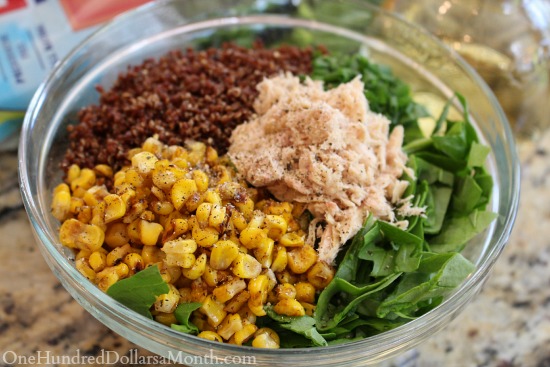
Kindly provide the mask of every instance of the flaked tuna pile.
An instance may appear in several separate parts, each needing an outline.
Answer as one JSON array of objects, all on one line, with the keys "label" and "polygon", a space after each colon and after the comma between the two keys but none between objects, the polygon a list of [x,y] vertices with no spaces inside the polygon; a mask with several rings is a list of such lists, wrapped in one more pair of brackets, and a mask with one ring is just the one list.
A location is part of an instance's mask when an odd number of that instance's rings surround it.
[{"label": "flaked tuna pile", "polygon": [[[298,78],[289,73],[265,80],[258,85],[259,94],[254,105],[256,116],[248,122],[237,127],[232,134],[228,155],[246,180],[256,187],[266,187],[278,200],[305,203],[314,217],[309,227],[307,240],[312,244],[320,237],[318,248],[320,259],[332,264],[341,245],[357,233],[369,213],[385,221],[396,223],[394,210],[397,206],[409,216],[411,211],[422,212],[420,208],[412,208],[407,198],[401,199],[408,183],[400,179],[406,169],[407,157],[401,148],[403,141],[403,127],[398,126],[389,132],[390,121],[382,115],[370,111],[363,92],[364,86],[359,78],[330,90],[324,91],[322,82],[307,79],[302,84]],[[407,222],[398,222],[400,226],[406,227]]]}]

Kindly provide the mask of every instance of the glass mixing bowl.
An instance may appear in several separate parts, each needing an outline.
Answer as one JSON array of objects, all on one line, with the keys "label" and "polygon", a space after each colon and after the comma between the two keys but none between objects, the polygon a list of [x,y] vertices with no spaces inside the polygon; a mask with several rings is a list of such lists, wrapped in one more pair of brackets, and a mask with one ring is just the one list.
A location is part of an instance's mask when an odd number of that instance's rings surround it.
[{"label": "glass mixing bowl", "polygon": [[[22,195],[39,247],[51,269],[74,298],[95,317],[117,333],[148,350],[190,365],[199,364],[192,356],[204,356],[237,358],[253,356],[256,366],[357,366],[375,363],[411,348],[450,322],[479,290],[507,241],[515,218],[519,193],[519,165],[510,128],[495,98],[479,76],[458,56],[424,31],[362,1],[349,0],[334,2],[312,0],[299,4],[295,1],[185,1],[171,0],[152,3],[118,18],[98,31],[60,62],[34,96],[25,119],[20,144],[20,176]],[[445,101],[456,91],[467,97],[481,139],[493,149],[487,166],[494,177],[495,187],[490,208],[501,215],[490,229],[469,244],[466,256],[476,264],[476,270],[438,307],[405,325],[361,341],[319,348],[301,349],[267,350],[216,343],[178,332],[137,314],[108,297],[76,270],[71,252],[61,246],[58,240],[59,222],[50,214],[51,192],[63,177],[58,165],[68,144],[66,126],[74,122],[77,111],[84,106],[98,101],[98,95],[93,86],[99,83],[108,88],[128,64],[138,63],[148,57],[156,57],[174,48],[203,47],[227,40],[236,40],[245,43],[258,36],[269,46],[282,41],[299,45],[323,44],[333,51],[366,53],[373,60],[390,66],[397,75],[412,86],[414,93]]]}]

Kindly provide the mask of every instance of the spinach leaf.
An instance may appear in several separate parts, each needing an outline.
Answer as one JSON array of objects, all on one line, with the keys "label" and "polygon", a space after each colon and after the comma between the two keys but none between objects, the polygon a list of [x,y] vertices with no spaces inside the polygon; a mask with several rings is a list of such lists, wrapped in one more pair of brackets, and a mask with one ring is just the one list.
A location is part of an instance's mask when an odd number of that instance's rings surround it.
[{"label": "spinach leaf", "polygon": [[478,209],[485,209],[486,204],[488,203],[491,197],[492,192],[493,182],[492,176],[484,171],[483,169],[477,168],[476,171],[477,171],[474,177],[475,181],[482,190],[482,200],[479,204]]},{"label": "spinach leaf", "polygon": [[434,146],[437,150],[449,157],[456,160],[463,160],[466,156],[470,147],[467,137],[466,122],[455,122],[450,124],[449,128],[444,136],[433,136],[432,139]]},{"label": "spinach leaf", "polygon": [[180,324],[172,324],[171,327],[173,329],[185,333],[193,334],[195,335],[199,333],[198,327],[192,323],[189,319],[193,311],[199,309],[203,304],[196,302],[191,303],[185,303],[179,304],[174,312],[174,315],[179,323]]},{"label": "spinach leaf", "polygon": [[470,240],[487,228],[493,220],[497,218],[499,214],[485,211],[476,210],[467,216],[453,217],[445,220],[440,233],[436,236],[429,240],[431,250],[438,253],[449,252],[457,252],[461,251],[464,245]]},{"label": "spinach leaf", "polygon": [[156,300],[157,296],[168,293],[170,288],[161,276],[157,265],[146,268],[131,277],[119,281],[114,284],[107,290],[107,294],[129,308],[142,315],[152,319],[152,316],[149,310]]},{"label": "spinach leaf", "polygon": [[487,157],[490,152],[490,148],[477,142],[473,142],[470,148],[470,151],[468,157],[468,161],[467,163],[468,167],[483,167],[485,163]]},{"label": "spinach leaf", "polygon": [[452,188],[446,186],[432,185],[429,188],[428,195],[425,203],[426,205],[426,217],[424,221],[424,232],[428,234],[437,234],[441,229],[451,198],[452,192]]},{"label": "spinach leaf", "polygon": [[390,330],[405,323],[403,320],[397,321],[377,318],[377,317],[360,317],[354,314],[355,318],[350,321],[347,320],[336,327],[329,330],[320,335],[330,342],[341,338],[348,339],[354,335],[354,331],[358,328],[366,329],[365,326],[370,330],[370,334],[374,334],[376,333]]},{"label": "spinach leaf", "polygon": [[426,181],[427,184],[431,185],[435,183],[439,183],[451,187],[454,185],[454,174],[436,165],[432,164],[425,160],[419,157],[415,156],[417,177],[417,181]]},{"label": "spinach leaf", "polygon": [[429,151],[416,152],[416,157],[424,160],[430,163],[447,171],[454,172],[459,172],[463,170],[467,167],[465,160],[458,160],[440,153]]},{"label": "spinach leaf", "polygon": [[472,176],[468,175],[457,179],[458,183],[453,196],[453,204],[452,204],[455,214],[462,215],[466,215],[470,213],[482,203],[486,200],[482,200],[483,194],[483,190]]},{"label": "spinach leaf", "polygon": [[474,269],[474,265],[459,253],[447,253],[443,254],[426,254],[421,262],[417,272],[409,273],[404,275],[393,293],[379,307],[377,311],[378,317],[385,317],[391,312],[399,312],[401,316],[415,316],[414,313],[418,308],[418,303],[437,297],[443,296],[460,284]]},{"label": "spinach leaf", "polygon": [[[385,276],[400,272],[410,272],[416,270],[419,264],[423,240],[412,234],[380,220],[370,232],[378,230],[386,241],[382,241],[382,246],[377,245],[376,240],[382,236],[373,236],[373,240],[369,241],[361,250],[359,254],[359,258],[366,260],[372,261],[374,265],[370,276]],[[393,248],[388,250],[383,242],[392,242]]]},{"label": "spinach leaf", "polygon": [[363,226],[354,237],[349,247],[339,265],[334,278],[339,278],[348,281],[355,281],[358,271],[358,267],[360,259],[358,256],[365,241],[372,241],[377,232],[372,232],[369,236],[369,238],[364,238],[376,224],[376,219],[371,215],[366,220]]},{"label": "spinach leaf", "polygon": [[[278,322],[278,326],[297,334],[301,335],[311,342],[308,342],[314,346],[326,346],[327,344],[326,340],[321,336],[315,327],[316,321],[313,317],[307,316],[294,317],[290,316],[280,315],[275,312],[272,307],[268,306],[264,308],[268,316],[272,319]],[[297,343],[296,339],[294,343]]]},{"label": "spinach leaf", "polygon": [[[323,331],[328,330],[335,327],[350,314],[357,305],[373,294],[382,290],[391,285],[397,279],[401,276],[401,273],[397,273],[386,276],[374,283],[365,286],[359,287],[339,277],[335,277],[321,293],[318,300],[315,315],[316,324],[318,330]],[[351,298],[348,303],[339,307],[329,307],[332,297],[339,293],[345,293]]]}]

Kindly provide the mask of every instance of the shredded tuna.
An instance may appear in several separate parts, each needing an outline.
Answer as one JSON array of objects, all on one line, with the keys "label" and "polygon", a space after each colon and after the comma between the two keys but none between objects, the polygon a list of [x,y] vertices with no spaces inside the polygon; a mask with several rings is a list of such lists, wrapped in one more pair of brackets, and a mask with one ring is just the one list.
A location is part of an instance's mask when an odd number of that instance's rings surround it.
[{"label": "shredded tuna", "polygon": [[[422,209],[413,208],[409,198],[401,198],[407,187],[407,182],[399,180],[403,173],[413,174],[406,166],[407,157],[401,148],[403,141],[403,128],[397,125],[389,134],[389,120],[383,116],[370,111],[363,90],[363,84],[358,77],[329,91],[324,91],[322,83],[308,79],[301,83],[297,77],[287,74],[263,80],[258,86],[259,95],[254,104],[256,115],[252,120],[236,128],[231,136],[228,154],[240,173],[254,186],[267,188],[279,200],[306,203],[306,208],[315,216],[309,228],[307,242],[312,245],[319,239],[318,250],[320,259],[332,264],[342,245],[357,233],[369,213],[385,221],[396,223],[394,211],[398,205],[404,214]],[[406,226],[406,221],[400,221],[400,227]]]}]

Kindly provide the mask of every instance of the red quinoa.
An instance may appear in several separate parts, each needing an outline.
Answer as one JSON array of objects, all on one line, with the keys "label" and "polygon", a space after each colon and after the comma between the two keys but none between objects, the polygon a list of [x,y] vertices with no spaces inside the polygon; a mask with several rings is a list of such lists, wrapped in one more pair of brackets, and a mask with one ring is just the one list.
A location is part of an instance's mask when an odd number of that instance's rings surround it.
[{"label": "red quinoa", "polygon": [[138,66],[129,67],[126,73],[120,75],[112,88],[106,92],[99,85],[100,101],[98,105],[91,105],[82,109],[79,114],[79,124],[68,126],[69,138],[69,147],[61,165],[65,170],[72,164],[90,168],[97,164],[108,164],[116,171],[127,162],[126,154],[129,149],[140,146],[147,137],[157,134],[163,143],[173,145],[182,145],[187,138],[209,143],[222,154],[226,152],[229,138],[233,129],[248,119],[253,112],[252,104],[258,93],[255,87],[264,77],[287,71],[297,74],[307,74],[311,72],[312,50],[285,46],[269,50],[258,44],[249,49],[226,43],[222,48],[213,48],[202,51],[189,49],[185,52],[173,51],[157,60],[149,59]]}]

